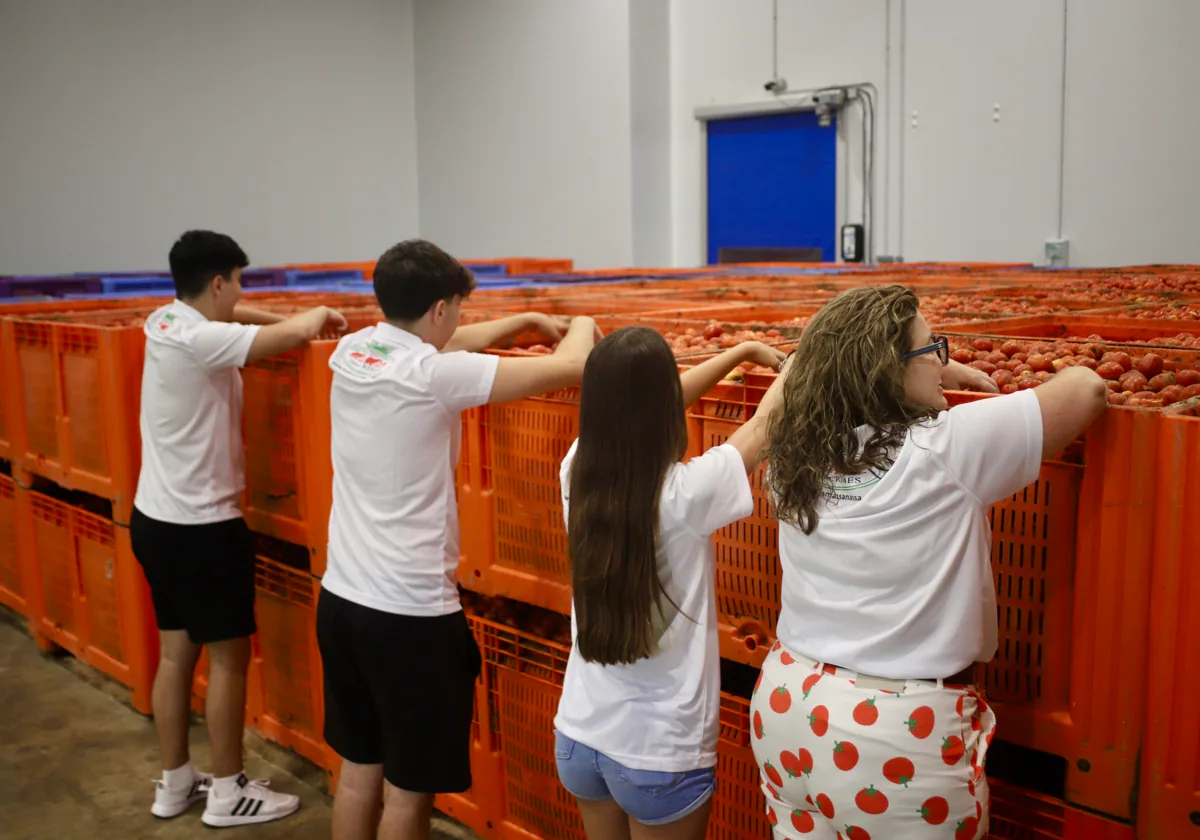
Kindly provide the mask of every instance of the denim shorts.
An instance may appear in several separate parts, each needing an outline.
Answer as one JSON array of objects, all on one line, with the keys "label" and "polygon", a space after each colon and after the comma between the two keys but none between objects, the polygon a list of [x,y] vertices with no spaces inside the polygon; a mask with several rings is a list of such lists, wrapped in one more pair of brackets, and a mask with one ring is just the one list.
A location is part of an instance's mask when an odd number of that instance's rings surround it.
[{"label": "denim shorts", "polygon": [[580,800],[614,800],[618,806],[639,823],[650,826],[670,824],[688,816],[706,803],[714,793],[715,767],[679,772],[648,771],[629,768],[555,730],[555,753],[559,777],[566,790]]}]

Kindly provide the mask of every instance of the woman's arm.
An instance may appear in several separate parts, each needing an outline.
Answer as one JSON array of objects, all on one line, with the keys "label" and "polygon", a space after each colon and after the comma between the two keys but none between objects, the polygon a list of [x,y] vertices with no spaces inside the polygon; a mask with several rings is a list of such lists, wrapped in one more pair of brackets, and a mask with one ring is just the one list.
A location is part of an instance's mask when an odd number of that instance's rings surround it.
[{"label": "woman's arm", "polygon": [[748,341],[737,345],[704,362],[682,373],[680,377],[685,407],[690,407],[696,403],[729,373],[740,364],[751,362],[778,370],[786,355],[778,350],[756,341]]}]

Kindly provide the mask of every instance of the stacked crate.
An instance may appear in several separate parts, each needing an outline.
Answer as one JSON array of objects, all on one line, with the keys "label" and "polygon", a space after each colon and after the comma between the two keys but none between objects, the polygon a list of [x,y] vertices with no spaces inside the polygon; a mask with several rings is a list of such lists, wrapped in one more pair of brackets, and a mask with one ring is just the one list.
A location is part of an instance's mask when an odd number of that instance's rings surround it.
[{"label": "stacked crate", "polygon": [[[1129,839],[1133,821],[1145,840],[1185,837],[1200,821],[1200,726],[1188,706],[1199,637],[1195,541],[1188,538],[1188,514],[1199,508],[1200,419],[1195,400],[1162,410],[1111,408],[1077,446],[1046,462],[1037,482],[992,510],[993,562],[1000,605],[1002,648],[983,678],[1000,717],[999,740],[1063,772],[1040,792],[995,784],[992,837]],[[163,299],[115,299],[30,302],[0,310],[0,602],[26,615],[40,642],[59,645],[131,686],[135,706],[145,710],[158,649],[145,587],[129,549],[127,527],[140,453],[136,425],[143,345],[138,318]],[[718,322],[728,331],[754,327],[787,348],[823,302],[856,285],[902,282],[917,289],[927,317],[959,345],[982,337],[1033,339],[1095,333],[1106,346],[1193,362],[1200,351],[1180,335],[1172,347],[1142,343],[1200,330],[1200,271],[1188,266],[1116,271],[1038,272],[1022,267],[931,265],[815,272],[783,266],[686,272],[623,270],[602,278],[541,265],[542,282],[478,290],[464,309],[464,323],[525,311],[597,315],[605,331],[636,323],[681,336]],[[245,368],[246,519],[258,536],[258,624],[250,681],[249,724],[336,774],[337,762],[322,740],[321,676],[314,627],[330,505],[329,416],[331,338]],[[557,469],[577,431],[577,390],[466,411],[457,480],[463,536],[460,584],[468,590],[566,614],[571,604]],[[577,812],[555,777],[549,739],[567,648],[545,630],[548,619],[525,617],[512,626],[482,614],[471,619],[486,662],[477,692],[471,754],[476,785],[465,795],[439,798],[438,806],[488,837],[582,836]],[[760,470],[753,478],[756,512],[716,535],[721,655],[731,662],[757,667],[773,640],[779,605],[777,529]],[[745,700],[733,685],[723,698],[718,789],[709,836],[727,838],[765,836],[766,822],[746,733]],[[332,271],[369,277],[369,265],[346,264],[272,273],[296,287],[255,291],[253,302],[287,313],[320,303],[341,307],[356,329],[380,317],[369,295],[310,285]],[[688,413],[690,456],[717,445],[753,413],[773,375],[746,374],[741,382],[723,382]],[[693,346],[681,366],[706,358]],[[203,672],[195,689],[199,708],[206,688]]]}]

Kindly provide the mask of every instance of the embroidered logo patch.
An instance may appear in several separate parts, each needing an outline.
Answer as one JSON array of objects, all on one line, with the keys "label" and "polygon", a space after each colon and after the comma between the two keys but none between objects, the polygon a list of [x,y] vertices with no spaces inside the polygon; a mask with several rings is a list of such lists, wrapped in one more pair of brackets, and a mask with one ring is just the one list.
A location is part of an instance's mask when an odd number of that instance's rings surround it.
[{"label": "embroidered logo patch", "polygon": [[367,340],[350,346],[344,356],[336,361],[335,365],[347,373],[360,376],[376,376],[383,372],[392,364],[391,349],[377,342]]}]

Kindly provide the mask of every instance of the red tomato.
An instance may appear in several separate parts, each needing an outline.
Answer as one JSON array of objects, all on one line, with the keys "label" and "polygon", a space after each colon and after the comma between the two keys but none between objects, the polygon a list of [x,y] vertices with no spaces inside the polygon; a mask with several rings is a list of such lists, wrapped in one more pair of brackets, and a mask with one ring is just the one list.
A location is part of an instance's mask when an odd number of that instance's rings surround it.
[{"label": "red tomato", "polygon": [[1127,353],[1116,351],[1112,352],[1106,352],[1101,359],[1101,364],[1112,362],[1119,364],[1125,371],[1131,371],[1133,367],[1133,363],[1131,358]]},{"label": "red tomato", "polygon": [[1148,381],[1144,375],[1137,371],[1129,371],[1120,377],[1119,382],[1124,391],[1138,392],[1147,389]]},{"label": "red tomato", "polygon": [[1137,360],[1135,364],[1136,369],[1149,379],[1152,379],[1163,372],[1164,366],[1164,360],[1159,356],[1153,353],[1148,353]]},{"label": "red tomato", "polygon": [[1161,389],[1159,395],[1162,400],[1164,405],[1169,405],[1184,400],[1184,388],[1177,384],[1172,384]]},{"label": "red tomato", "polygon": [[1200,372],[1190,369],[1178,370],[1176,376],[1177,383],[1185,388],[1195,385],[1200,385]]},{"label": "red tomato", "polygon": [[1102,378],[1107,380],[1116,381],[1120,379],[1124,374],[1124,370],[1121,365],[1113,361],[1108,361],[1100,363],[1096,369],[1097,374]]}]

